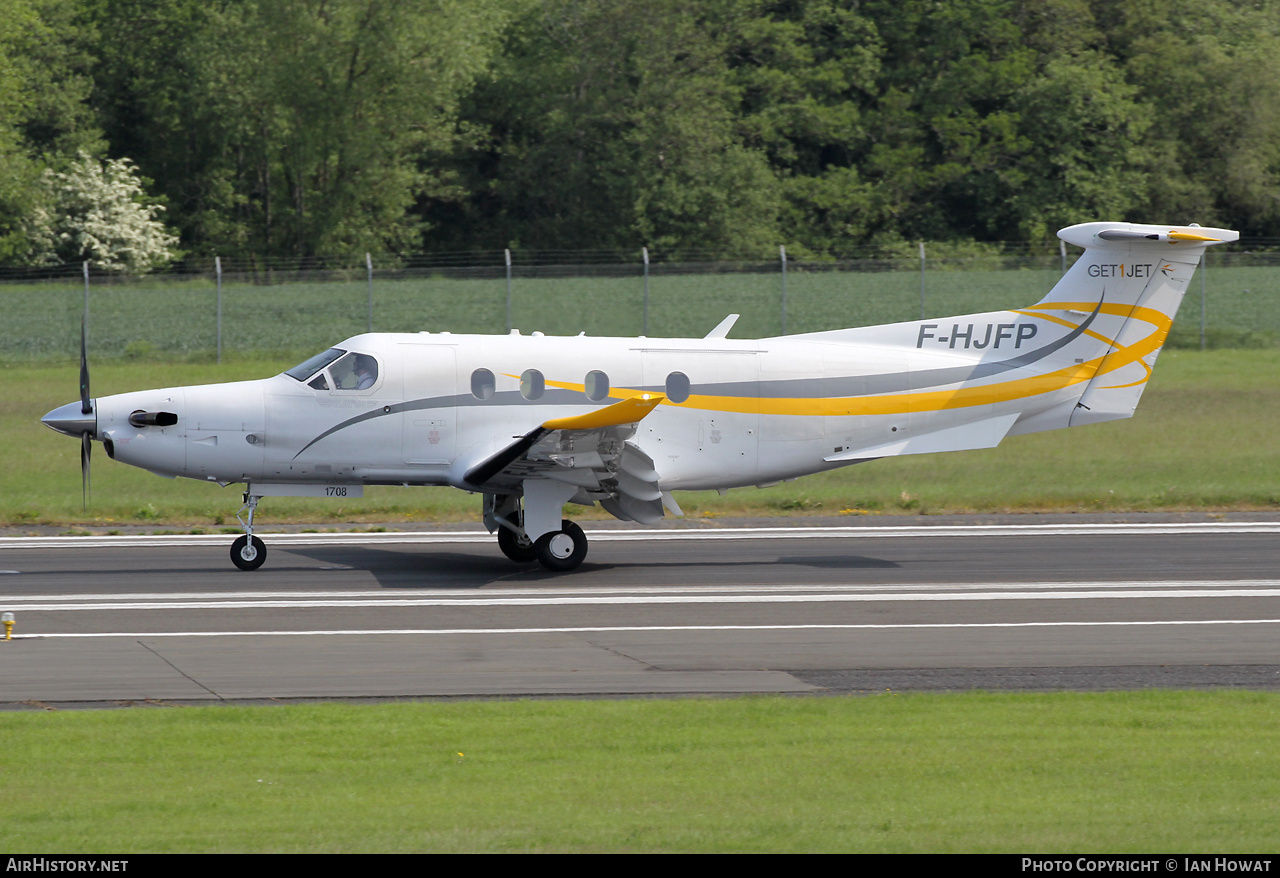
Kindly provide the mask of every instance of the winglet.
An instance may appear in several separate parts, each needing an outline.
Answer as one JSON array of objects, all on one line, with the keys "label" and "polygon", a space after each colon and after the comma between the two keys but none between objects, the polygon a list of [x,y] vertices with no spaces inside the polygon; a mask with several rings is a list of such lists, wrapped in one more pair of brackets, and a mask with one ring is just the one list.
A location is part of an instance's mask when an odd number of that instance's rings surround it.
[{"label": "winglet", "polygon": [[704,337],[706,339],[726,338],[728,333],[732,328],[738,319],[740,315],[736,314],[730,314]]},{"label": "winglet", "polygon": [[583,415],[549,420],[542,424],[542,428],[548,430],[590,430],[635,423],[641,420],[666,398],[663,394],[647,393],[639,396],[629,398],[606,407]]}]

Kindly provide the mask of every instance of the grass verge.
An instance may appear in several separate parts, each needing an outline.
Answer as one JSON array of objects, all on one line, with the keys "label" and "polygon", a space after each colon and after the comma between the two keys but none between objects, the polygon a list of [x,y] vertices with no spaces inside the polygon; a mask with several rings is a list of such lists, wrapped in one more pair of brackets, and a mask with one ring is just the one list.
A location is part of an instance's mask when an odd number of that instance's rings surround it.
[{"label": "grass verge", "polygon": [[1280,834],[1280,695],[1266,693],[1149,691],[1138,693],[883,695],[863,698],[479,702],[24,713],[0,713],[0,733],[6,749],[5,796],[0,798],[0,847],[8,851],[89,852],[658,852],[1254,852],[1276,850]]}]

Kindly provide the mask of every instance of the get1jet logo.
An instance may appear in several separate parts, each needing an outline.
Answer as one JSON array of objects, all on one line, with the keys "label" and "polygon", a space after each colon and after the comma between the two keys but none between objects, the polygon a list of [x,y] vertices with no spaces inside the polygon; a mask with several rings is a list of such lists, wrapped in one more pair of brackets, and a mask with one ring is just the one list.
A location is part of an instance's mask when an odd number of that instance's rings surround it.
[{"label": "get1jet logo", "polygon": [[1149,263],[1137,264],[1105,264],[1095,263],[1088,266],[1088,274],[1095,278],[1151,278],[1154,265]]}]

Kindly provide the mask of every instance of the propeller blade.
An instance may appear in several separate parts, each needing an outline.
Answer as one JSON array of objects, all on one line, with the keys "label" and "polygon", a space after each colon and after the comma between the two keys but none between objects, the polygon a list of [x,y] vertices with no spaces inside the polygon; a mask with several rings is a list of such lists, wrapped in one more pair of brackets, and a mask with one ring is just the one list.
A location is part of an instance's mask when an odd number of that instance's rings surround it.
[{"label": "propeller blade", "polygon": [[82,414],[89,414],[93,411],[90,399],[90,385],[87,355],[87,331],[86,320],[82,316],[82,331],[80,357],[80,386],[81,408]]},{"label": "propeller blade", "polygon": [[82,434],[81,458],[82,478],[82,499],[84,510],[87,511],[88,498],[90,494],[91,485],[90,472],[90,465],[92,444],[89,431]]}]

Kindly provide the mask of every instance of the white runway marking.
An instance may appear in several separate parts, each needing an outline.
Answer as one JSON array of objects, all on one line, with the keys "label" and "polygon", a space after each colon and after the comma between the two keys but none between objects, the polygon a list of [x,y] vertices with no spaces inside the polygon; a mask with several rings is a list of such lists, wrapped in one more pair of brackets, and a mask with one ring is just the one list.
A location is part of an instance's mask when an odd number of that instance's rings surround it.
[{"label": "white runway marking", "polygon": [[[587,529],[587,537],[594,542],[711,540],[776,540],[995,536],[1054,536],[1150,534],[1230,534],[1280,533],[1280,522],[1179,522],[1171,523],[1033,524],[909,526],[775,527],[721,528]],[[495,537],[483,531],[377,533],[273,533],[260,529],[255,532],[270,544],[287,546],[490,543]],[[236,537],[232,534],[188,534],[92,536],[0,537],[0,549],[77,548],[226,545]]]},{"label": "white runway marking", "polygon": [[1168,598],[1280,597],[1280,580],[1250,580],[1219,582],[1198,580],[1112,583],[987,583],[946,586],[788,586],[641,589],[541,590],[483,591],[468,595],[435,591],[413,593],[397,592],[245,592],[233,594],[143,594],[121,595],[15,596],[0,599],[5,610],[55,612],[119,610],[177,610],[210,609],[412,607],[522,607],[586,605],[818,603],[1034,600],[1108,600]]},{"label": "white runway marking", "polygon": [[1218,620],[1079,621],[1000,623],[938,623],[750,625],[549,627],[533,628],[408,629],[281,631],[167,632],[131,633],[57,633],[17,636],[15,640],[63,639],[68,638],[126,638],[141,639],[187,637],[343,636],[378,635],[497,635],[593,633],[756,631],[839,630],[986,629],[1184,626],[1236,625],[1280,625],[1280,619],[1224,619]]}]

